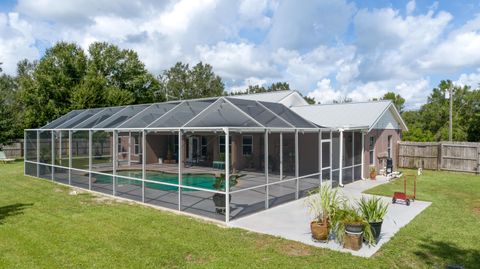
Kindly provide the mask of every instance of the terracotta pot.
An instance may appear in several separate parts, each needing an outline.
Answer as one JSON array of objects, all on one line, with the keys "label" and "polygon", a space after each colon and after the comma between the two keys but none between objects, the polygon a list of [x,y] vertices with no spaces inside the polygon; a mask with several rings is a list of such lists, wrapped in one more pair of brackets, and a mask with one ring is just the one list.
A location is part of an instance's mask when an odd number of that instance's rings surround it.
[{"label": "terracotta pot", "polygon": [[375,180],[377,175],[376,172],[370,172],[370,179]]},{"label": "terracotta pot", "polygon": [[316,221],[312,221],[310,225],[312,236],[315,240],[324,241],[328,240],[328,233],[329,235],[328,228],[328,221],[324,221],[320,222]]}]

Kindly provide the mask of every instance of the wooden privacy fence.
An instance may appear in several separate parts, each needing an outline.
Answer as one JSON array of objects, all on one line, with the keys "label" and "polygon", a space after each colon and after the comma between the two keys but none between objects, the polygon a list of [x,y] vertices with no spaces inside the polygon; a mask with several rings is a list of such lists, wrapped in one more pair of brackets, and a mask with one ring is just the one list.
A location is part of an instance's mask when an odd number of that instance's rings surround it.
[{"label": "wooden privacy fence", "polygon": [[0,148],[4,151],[7,158],[23,158],[24,152],[24,148],[23,139],[19,139],[14,142],[14,143],[7,145],[1,145],[0,143]]},{"label": "wooden privacy fence", "polygon": [[[0,144],[0,149],[5,152],[6,158],[11,158],[20,159],[24,157],[24,139],[19,139],[14,142],[8,145],[4,145]],[[93,148],[94,152],[91,153],[94,155],[100,155],[111,154],[111,147],[109,139],[105,138],[100,139],[96,139],[93,144]],[[88,139],[83,139],[72,139],[72,156],[81,155],[88,155]],[[32,140],[33,144],[27,145],[27,156],[36,156],[36,140]],[[47,151],[51,149],[51,141],[48,139],[44,139],[39,142],[41,152],[42,149]],[[62,155],[68,156],[68,150],[69,144],[67,139],[62,142]],[[56,146],[58,147],[58,143]]]},{"label": "wooden privacy fence", "polygon": [[443,170],[480,173],[480,143],[466,142],[398,142],[398,166],[401,168],[420,168],[432,170]]}]

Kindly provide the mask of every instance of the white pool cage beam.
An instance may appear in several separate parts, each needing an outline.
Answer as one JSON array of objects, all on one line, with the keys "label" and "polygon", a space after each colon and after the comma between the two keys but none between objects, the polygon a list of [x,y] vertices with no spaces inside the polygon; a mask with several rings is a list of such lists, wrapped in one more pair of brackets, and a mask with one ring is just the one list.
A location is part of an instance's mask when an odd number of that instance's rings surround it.
[{"label": "white pool cage beam", "polygon": [[225,181],[225,222],[229,224],[230,218],[230,155],[229,144],[230,140],[229,133],[229,129],[225,127]]}]

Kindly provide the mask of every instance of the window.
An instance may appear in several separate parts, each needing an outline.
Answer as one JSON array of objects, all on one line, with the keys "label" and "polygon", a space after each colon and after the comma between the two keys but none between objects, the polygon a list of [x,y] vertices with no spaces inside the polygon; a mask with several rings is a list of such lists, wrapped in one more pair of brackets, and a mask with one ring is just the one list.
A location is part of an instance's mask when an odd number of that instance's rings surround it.
[{"label": "window", "polygon": [[370,165],[374,165],[374,157],[375,141],[375,137],[371,136],[369,139],[369,163]]},{"label": "window", "polygon": [[253,147],[253,137],[250,135],[245,135],[243,136],[242,137],[242,152],[244,156],[250,156],[252,155]]},{"label": "window", "polygon": [[387,139],[387,148],[388,158],[392,158],[392,137],[390,134]]},{"label": "window", "polygon": [[133,136],[134,142],[134,155],[138,155],[140,152],[140,138],[138,134]]},{"label": "window", "polygon": [[122,137],[118,136],[117,141],[118,141],[117,148],[117,153],[119,154],[123,152],[122,141]]},{"label": "window", "polygon": [[[219,152],[221,153],[225,153],[225,136],[220,136],[219,139]],[[230,136],[229,143],[229,151],[231,155],[231,138]]]},{"label": "window", "polygon": [[208,145],[207,137],[203,136],[201,138],[201,157],[206,157],[207,155],[207,143]]}]

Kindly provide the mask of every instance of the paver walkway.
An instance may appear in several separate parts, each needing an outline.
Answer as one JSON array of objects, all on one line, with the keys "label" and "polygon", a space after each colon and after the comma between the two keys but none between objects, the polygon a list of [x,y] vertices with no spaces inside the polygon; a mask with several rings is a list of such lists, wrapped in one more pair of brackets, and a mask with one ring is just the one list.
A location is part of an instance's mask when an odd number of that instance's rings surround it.
[{"label": "paver walkway", "polygon": [[[305,206],[305,198],[294,201],[257,213],[229,222],[230,226],[280,237],[318,247],[327,248],[338,251],[349,252],[356,256],[371,257],[385,243],[389,241],[400,228],[406,225],[431,204],[430,202],[420,201],[417,200],[409,206],[401,204],[391,204],[391,197],[380,197],[384,200],[389,203],[389,208],[382,226],[382,231],[379,242],[374,246],[369,246],[365,245],[358,251],[354,251],[345,249],[339,244],[333,240],[326,243],[315,242],[312,240],[309,226],[311,218]],[[362,180],[349,184],[340,189],[347,198],[351,200],[359,199],[362,195],[367,196],[372,196],[361,192],[387,182],[386,178],[378,177],[376,181],[370,180]]]}]

